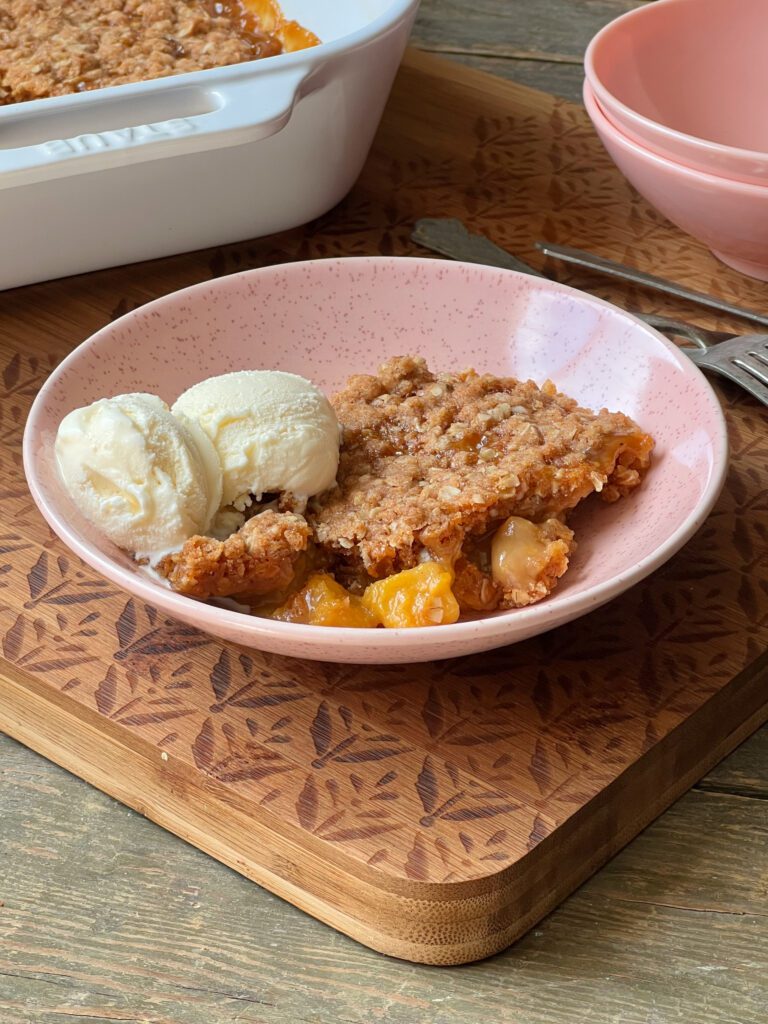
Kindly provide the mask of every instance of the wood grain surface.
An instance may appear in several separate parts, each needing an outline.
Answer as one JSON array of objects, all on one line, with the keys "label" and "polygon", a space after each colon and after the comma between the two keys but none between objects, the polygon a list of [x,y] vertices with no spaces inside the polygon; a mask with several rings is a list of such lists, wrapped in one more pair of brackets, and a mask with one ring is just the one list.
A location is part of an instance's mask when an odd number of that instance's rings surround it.
[{"label": "wood grain surface", "polygon": [[587,42],[604,24],[623,13],[644,5],[647,0],[533,0],[484,0],[470,5],[459,0],[422,0],[413,39],[420,48],[448,56],[491,73],[580,102],[583,77],[582,64],[583,52]]},{"label": "wood grain surface", "polygon": [[764,730],[723,763],[718,773],[752,777],[754,800],[694,789],[551,915],[503,955],[458,969],[437,969],[384,958],[310,918],[58,768],[34,757],[9,739],[0,742],[0,788],[5,826],[0,833],[5,905],[0,918],[0,1008],[4,1024],[131,1021],[158,1024],[370,1024],[386,1021],[395,1024],[575,1024],[588,1005],[592,1020],[604,1024],[764,1024],[768,992],[768,906],[765,887],[768,778]]},{"label": "wood grain surface", "polygon": [[[733,869],[735,851],[742,851],[748,876],[763,879],[768,871],[763,814],[768,788],[768,730],[762,730],[701,783],[721,798],[718,814],[742,806],[745,816],[721,831],[710,817],[711,835],[696,827],[706,804],[692,802],[693,792],[635,842],[546,921],[502,956],[450,973],[384,959],[312,920],[10,740],[0,738],[0,959],[0,1019],[15,1024],[68,1020],[217,1021],[432,1021],[468,1024],[489,1015],[509,1024],[572,1023],[588,1004],[594,1022],[727,1021],[762,1024],[767,1003],[765,905],[760,896],[735,915],[719,901],[740,878],[722,872],[721,859]],[[548,1],[520,6],[503,30],[517,32],[531,58],[468,56],[460,19],[454,22],[454,58],[576,99],[581,85],[580,54],[592,28],[587,9],[616,7],[573,0]],[[172,287],[172,276],[162,264],[101,275],[101,295],[94,302],[84,287],[79,296],[86,334],[109,318]],[[536,48],[540,9],[552,7],[572,31],[574,45],[569,62],[546,61]],[[45,344],[31,355],[47,360],[47,344],[60,338],[56,291],[42,304],[38,322]],[[686,878],[694,862],[700,883],[696,910],[669,898],[667,882]],[[210,272],[257,261],[265,252],[243,246],[211,257]],[[674,830],[662,856],[659,827],[682,807],[689,813],[679,824],[703,839],[693,847]],[[633,868],[611,895],[592,896],[592,886],[628,859]],[[8,324],[30,312],[23,291],[0,296]],[[651,873],[644,903],[633,900],[632,878]],[[584,276],[569,280],[606,295],[603,281]],[[427,22],[417,25],[419,45],[433,46]],[[647,249],[638,261],[663,273]],[[508,0],[498,0],[488,15],[507,10]],[[123,296],[108,310],[109,289]],[[439,10],[440,0],[424,4],[426,14]],[[23,337],[21,320],[8,336]],[[758,289],[751,298],[765,303],[765,292]],[[199,272],[190,258],[187,273]]]},{"label": "wood grain surface", "polygon": [[[306,664],[228,646],[161,616],[90,572],[53,539],[26,495],[17,453],[26,407],[51,365],[87,332],[93,308],[110,317],[126,305],[126,284],[146,282],[145,266],[18,291],[17,316],[0,318],[4,389],[3,418],[10,456],[0,468],[8,533],[0,634],[5,663],[0,723],[18,738],[309,912],[379,951],[427,963],[461,963],[497,952],[523,933],[764,719],[768,590],[758,582],[766,563],[764,531],[766,441],[760,407],[738,394],[726,393],[733,445],[729,485],[699,536],[663,569],[606,608],[546,636],[489,654],[406,670]],[[362,252],[413,252],[408,231],[423,207],[457,214],[512,248],[542,232],[552,239],[586,237],[589,247],[620,246],[629,233],[701,286],[713,287],[711,262],[647,213],[609,166],[578,108],[465,69],[447,79],[442,61],[411,54],[402,71],[370,161],[351,197],[320,222],[263,243],[158,262],[164,292],[236,266],[244,251],[249,261]],[[55,311],[61,338],[48,336],[48,310]],[[738,283],[740,295],[758,286]],[[641,215],[647,237],[637,238]]]}]

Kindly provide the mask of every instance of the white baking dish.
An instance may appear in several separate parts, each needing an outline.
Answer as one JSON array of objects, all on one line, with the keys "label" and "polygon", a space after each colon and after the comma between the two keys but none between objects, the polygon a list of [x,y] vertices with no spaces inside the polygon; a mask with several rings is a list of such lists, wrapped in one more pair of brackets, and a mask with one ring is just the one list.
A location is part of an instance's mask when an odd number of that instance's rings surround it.
[{"label": "white baking dish", "polygon": [[263,235],[300,225],[328,210],[346,194],[357,177],[368,152],[415,16],[418,0],[284,0],[281,9],[320,37],[321,46],[248,63],[0,107],[0,289]]}]

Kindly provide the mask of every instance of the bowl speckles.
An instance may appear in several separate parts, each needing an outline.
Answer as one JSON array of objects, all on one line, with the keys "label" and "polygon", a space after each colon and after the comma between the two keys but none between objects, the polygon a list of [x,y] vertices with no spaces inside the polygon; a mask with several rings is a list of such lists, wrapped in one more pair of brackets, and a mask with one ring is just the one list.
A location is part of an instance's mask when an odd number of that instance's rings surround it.
[{"label": "bowl speckles", "polygon": [[[133,595],[202,630],[246,646],[297,657],[359,663],[407,662],[448,658],[505,645],[558,626],[615,597],[664,563],[699,528],[719,493],[728,459],[725,427],[719,404],[704,377],[682,353],[650,328],[609,304],[545,280],[485,267],[434,260],[357,258],[281,265],[220,278],[165,297],[125,315],[82,344],[52,373],[32,407],[24,437],[24,463],[32,495],[54,531],[88,564]],[[584,405],[621,410],[636,419],[658,442],[653,467],[638,492],[613,506],[589,502],[572,517],[579,545],[569,570],[554,593],[540,604],[450,626],[408,630],[355,630],[284,623],[242,615],[175,594],[151,578],[81,518],[59,480],[53,460],[53,441],[58,424],[67,411],[101,397],[132,391],[154,391],[170,403],[185,388],[207,376],[244,368],[274,368],[301,374],[331,392],[351,373],[373,371],[389,355],[422,354],[434,369],[466,368],[543,381],[549,378]]]}]

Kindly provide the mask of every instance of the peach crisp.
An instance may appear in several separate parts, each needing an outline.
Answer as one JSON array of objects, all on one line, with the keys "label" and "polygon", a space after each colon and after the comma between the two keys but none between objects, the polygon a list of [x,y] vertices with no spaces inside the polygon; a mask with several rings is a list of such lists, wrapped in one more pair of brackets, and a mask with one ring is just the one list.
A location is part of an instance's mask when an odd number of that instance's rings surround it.
[{"label": "peach crisp", "polygon": [[623,413],[585,409],[547,382],[542,385],[470,371],[433,374],[423,359],[408,356],[388,360],[375,375],[354,375],[331,402],[343,430],[336,483],[301,504],[289,492],[255,499],[240,533],[221,542],[194,537],[157,567],[177,590],[195,596],[234,595],[254,611],[283,621],[353,627],[411,627],[450,624],[459,618],[529,605],[548,596],[567,569],[575,541],[567,515],[593,493],[609,503],[626,496],[638,486],[650,463],[653,439]]}]

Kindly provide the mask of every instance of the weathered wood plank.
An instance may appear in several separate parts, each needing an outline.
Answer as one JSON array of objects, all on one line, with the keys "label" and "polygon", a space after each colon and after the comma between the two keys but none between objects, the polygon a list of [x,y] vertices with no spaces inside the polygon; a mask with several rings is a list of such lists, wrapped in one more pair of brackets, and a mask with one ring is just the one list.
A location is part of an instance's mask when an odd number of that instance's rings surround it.
[{"label": "weathered wood plank", "polygon": [[764,727],[726,759],[701,781],[700,788],[757,796],[768,796],[768,727]]},{"label": "weathered wood plank", "polygon": [[765,880],[768,869],[768,801],[725,793],[693,790],[680,800],[611,861],[589,884],[589,891],[605,896],[690,910],[737,914],[760,914],[768,918],[768,891]]},{"label": "weathered wood plank", "polygon": [[471,4],[458,0],[422,0],[413,36],[416,46],[442,53],[465,53],[501,57],[511,57],[580,63],[586,43],[604,25],[621,14],[643,5],[644,0],[535,0],[476,0]]},{"label": "weathered wood plank", "polygon": [[607,868],[506,954],[463,968],[441,971],[382,958],[309,918],[56,767],[2,737],[0,741],[0,862],[3,866],[0,917],[0,1019],[6,1024],[59,1024],[66,1020],[151,1022],[155,1024],[304,1024],[371,1024],[382,1019],[395,1024],[466,1024],[482,1019],[507,1024],[572,1024],[590,1006],[590,1024],[711,1021],[721,1024],[763,1024],[768,994],[768,914],[760,880],[768,870],[764,801],[706,793],[690,793]]},{"label": "weathered wood plank", "polygon": [[576,103],[582,103],[583,70],[580,63],[572,63],[488,57],[466,54],[446,54],[447,58],[496,76],[505,78],[526,86],[555,94]]}]

